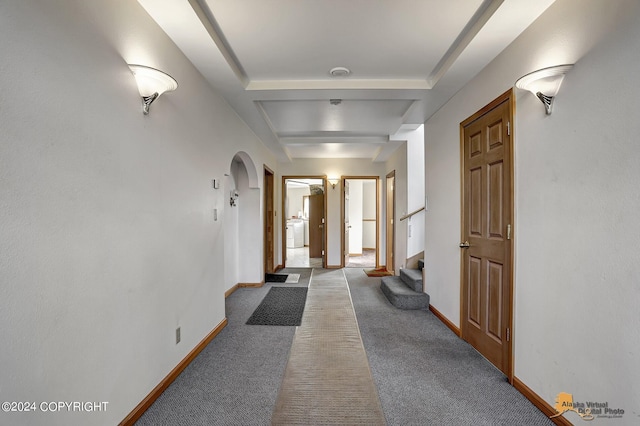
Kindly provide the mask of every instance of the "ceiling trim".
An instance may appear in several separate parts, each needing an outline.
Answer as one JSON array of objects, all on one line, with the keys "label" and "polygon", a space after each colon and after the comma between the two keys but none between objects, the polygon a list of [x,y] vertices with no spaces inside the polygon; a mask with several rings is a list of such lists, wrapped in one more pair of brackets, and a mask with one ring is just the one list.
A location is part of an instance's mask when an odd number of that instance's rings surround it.
[{"label": "ceiling trim", "polygon": [[240,82],[246,88],[249,83],[249,79],[240,62],[224,37],[222,32],[217,22],[207,6],[202,6],[199,0],[187,0],[209,35],[215,43],[228,64]]},{"label": "ceiling trim", "polygon": [[414,110],[412,109],[416,108],[418,104],[419,106],[420,100],[416,99],[414,99],[409,106],[402,115],[402,123],[406,123],[408,120],[408,118],[409,114]]},{"label": "ceiling trim", "polygon": [[254,104],[257,109],[262,116],[263,119],[269,128],[273,136],[277,138],[277,133],[275,127],[272,122],[265,109],[261,101],[253,101]]},{"label": "ceiling trim", "polygon": [[505,1],[503,0],[485,0],[483,4],[477,11],[433,70],[425,79],[388,80],[384,79],[353,79],[345,78],[337,80],[251,80],[245,71],[241,63],[227,42],[220,27],[207,5],[203,5],[201,0],[188,0],[190,5],[238,79],[247,91],[307,90],[357,89],[374,90],[384,90],[388,89],[397,90],[431,90],[451,67],[484,26]]},{"label": "ceiling trim", "polygon": [[335,134],[330,134],[326,136],[318,135],[320,136],[307,136],[303,135],[297,136],[288,136],[280,137],[279,140],[282,144],[296,146],[312,145],[324,143],[353,143],[357,144],[361,143],[368,144],[386,144],[389,140],[389,136],[378,135],[366,136],[348,136],[338,132]]},{"label": "ceiling trim", "polygon": [[290,151],[282,144],[280,139],[271,120],[268,115],[260,101],[253,101],[254,105],[262,117],[269,130],[280,147],[283,151],[288,161],[292,161],[292,155]]},{"label": "ceiling trim", "polygon": [[462,53],[473,40],[484,26],[501,6],[504,0],[485,0],[484,4],[480,7],[443,57],[430,74],[427,79],[432,89],[437,83],[451,67]]},{"label": "ceiling trim", "polygon": [[345,78],[337,80],[250,80],[245,86],[246,91],[291,90],[309,90],[354,89],[377,90],[393,89],[394,90],[430,90],[432,86],[429,81],[421,79],[411,80],[359,79],[353,79]]},{"label": "ceiling trim", "polygon": [[502,4],[505,0],[485,0],[483,4],[478,10],[431,73],[424,79],[355,79],[345,78],[334,80],[251,80],[245,71],[241,63],[226,40],[222,31],[215,18],[206,4],[200,0],[188,0],[190,5],[240,82],[247,91],[309,90],[330,90],[353,89],[376,90],[428,90],[432,89],[453,64]]}]

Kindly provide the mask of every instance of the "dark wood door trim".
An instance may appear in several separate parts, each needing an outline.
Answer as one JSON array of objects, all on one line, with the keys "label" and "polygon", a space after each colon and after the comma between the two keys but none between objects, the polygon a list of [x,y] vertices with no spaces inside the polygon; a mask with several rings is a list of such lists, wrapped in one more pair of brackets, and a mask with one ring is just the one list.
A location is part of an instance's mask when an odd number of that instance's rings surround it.
[{"label": "dark wood door trim", "polygon": [[[263,183],[264,193],[264,210],[263,247],[264,273],[270,273],[274,272],[275,256],[275,216],[275,201],[274,197],[275,173],[267,166],[263,164],[264,172],[264,179]],[[268,207],[270,204],[273,212],[269,213]]]},{"label": "dark wood door trim", "polygon": [[[385,234],[385,266],[386,270],[393,273],[395,270],[395,217],[395,189],[396,185],[395,178],[395,169],[386,175],[385,180],[386,211],[385,218],[386,227]],[[391,189],[388,187],[389,179],[393,179],[393,188]],[[392,200],[388,199],[390,191],[392,194]]]},{"label": "dark wood door trim", "polygon": [[[460,165],[461,187],[461,243],[467,236],[464,214],[468,207],[465,198],[465,160],[464,156],[465,140],[465,128],[497,107],[506,102],[508,106],[508,127],[507,131],[510,136],[506,141],[510,146],[507,154],[510,168],[506,172],[509,177],[509,185],[506,189],[509,193],[509,200],[506,206],[510,218],[508,222],[511,226],[510,230],[514,230],[514,171],[515,167],[513,146],[514,134],[515,97],[513,93],[513,89],[509,89],[487,105],[462,122],[460,126]],[[513,365],[513,341],[514,337],[513,320],[514,305],[513,301],[514,287],[514,270],[513,266],[514,252],[513,236],[511,236],[508,257],[508,283],[506,302],[509,306],[508,316],[504,319],[508,329],[507,350],[505,365],[501,370],[507,375],[509,382],[513,384]],[[461,252],[460,259],[461,278],[460,283],[460,322],[462,338],[465,338],[465,327],[466,321],[464,309],[464,292],[465,280],[464,269],[465,255]]]}]

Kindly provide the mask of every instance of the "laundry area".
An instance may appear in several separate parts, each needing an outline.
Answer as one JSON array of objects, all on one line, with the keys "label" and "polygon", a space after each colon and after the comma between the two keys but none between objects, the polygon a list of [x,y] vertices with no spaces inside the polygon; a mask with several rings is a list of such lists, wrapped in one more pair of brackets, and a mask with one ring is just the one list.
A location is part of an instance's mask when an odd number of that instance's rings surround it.
[{"label": "laundry area", "polygon": [[322,179],[311,179],[300,178],[296,179],[285,179],[285,213],[286,217],[285,228],[286,256],[285,267],[322,267],[323,263],[324,237],[324,183]]},{"label": "laundry area", "polygon": [[308,225],[308,219],[305,220],[301,219],[287,219],[286,234],[287,248],[303,248],[305,245],[308,246],[308,236],[309,232]]}]

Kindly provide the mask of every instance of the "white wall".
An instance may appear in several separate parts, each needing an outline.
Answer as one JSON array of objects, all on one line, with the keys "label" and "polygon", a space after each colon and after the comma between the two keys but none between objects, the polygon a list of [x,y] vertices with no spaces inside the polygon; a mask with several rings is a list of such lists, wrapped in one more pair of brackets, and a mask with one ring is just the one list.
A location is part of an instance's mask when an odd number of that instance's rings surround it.
[{"label": "white wall", "polygon": [[298,213],[303,211],[303,197],[310,195],[309,187],[304,188],[290,187],[287,191],[287,218],[291,218],[293,216],[298,216]]},{"label": "white wall", "polygon": [[[1,342],[0,400],[5,401],[109,401],[108,410],[102,413],[14,414],[9,422],[22,425],[117,424],[225,317],[224,304],[224,215],[229,193],[211,188],[211,178],[223,179],[236,152],[243,150],[258,163],[277,171],[277,163],[221,97],[214,93],[195,69],[135,1],[88,2],[77,0],[61,0],[54,2],[3,1],[0,14],[2,67],[0,114],[0,301]],[[135,81],[126,63],[140,63],[166,70],[178,80],[179,90],[163,95],[151,106],[150,116],[143,116]],[[182,342],[175,345],[175,328],[182,327]],[[218,222],[213,219],[213,208],[219,211]],[[260,282],[260,276],[246,279]]]},{"label": "white wall", "polygon": [[423,178],[425,169],[424,162],[424,126],[420,126],[415,130],[402,132],[395,136],[397,138],[400,134],[407,142],[407,174],[408,178],[407,183],[407,208],[409,212],[414,211],[424,206],[425,192],[425,182]]},{"label": "white wall", "polygon": [[[277,164],[281,176],[308,176],[325,175],[329,177],[337,177],[349,175],[354,176],[378,176],[384,178],[385,163],[375,163],[367,159],[298,159],[293,162]],[[327,184],[327,219],[327,266],[336,266],[341,264],[341,234],[340,213],[341,197],[340,183],[334,189]],[[279,237],[279,260],[282,265],[281,253],[282,237],[280,230]],[[384,234],[381,234],[380,253],[384,253]]]},{"label": "white wall", "polygon": [[530,94],[518,90],[515,130],[515,277],[514,346],[515,375],[552,406],[559,391],[573,393],[574,400],[608,402],[611,408],[624,408],[625,414],[619,424],[635,424],[640,414],[640,371],[637,367],[640,350],[640,317],[636,311],[640,300],[640,266],[638,262],[640,226],[636,216],[640,206],[637,184],[640,179],[640,150],[637,143],[640,90],[636,82],[640,69],[640,5],[637,1],[557,0],[530,28],[425,124],[426,189],[429,203],[426,218],[426,274],[431,303],[450,320],[459,326],[460,274],[460,254],[457,246],[460,235],[460,176],[459,123],[506,90],[523,74],[545,66],[576,62],[575,68],[567,75],[557,97],[553,114],[546,117],[541,103]]},{"label": "white wall", "polygon": [[[246,164],[239,162],[237,168],[236,186],[239,194],[235,207],[231,208],[229,203],[227,204],[231,210],[237,210],[238,220],[237,224],[238,228],[237,259],[235,263],[237,267],[237,278],[227,282],[227,290],[239,283],[245,283],[256,284],[262,282],[264,274],[263,246],[262,242],[264,233],[262,212],[264,208],[263,194],[260,188],[251,187],[247,168],[252,166],[255,170],[255,164]],[[225,239],[229,238],[227,233],[225,228]]]},{"label": "white wall", "polygon": [[[406,204],[402,204],[397,219],[405,237],[398,242],[404,249],[404,259],[409,258],[423,251],[425,242],[424,220],[424,212],[417,213],[402,221],[398,220],[404,215],[413,212],[425,206],[425,193],[424,134],[424,126],[420,126],[414,130],[403,130],[392,136],[392,140],[401,140],[406,141]],[[405,266],[401,261],[400,265]]]},{"label": "white wall", "polygon": [[[363,180],[363,219],[376,219],[376,211],[377,207],[376,200],[376,182],[373,180]],[[363,222],[362,248],[366,248],[371,249],[376,247],[376,222],[374,221],[368,220]],[[384,253],[379,253],[381,259]]]},{"label": "white wall", "polygon": [[241,180],[240,173],[246,174],[246,169],[239,167],[238,162],[232,161],[229,176],[225,176],[223,189],[222,193],[225,199],[224,207],[222,217],[224,228],[223,236],[224,242],[224,264],[227,266],[223,269],[224,279],[224,288],[225,292],[239,282],[239,267],[238,263],[239,257],[239,230],[240,226],[239,211],[237,205],[232,207],[230,204],[230,196],[231,192],[237,190]]},{"label": "white wall", "polygon": [[350,187],[350,221],[349,254],[362,254],[363,249],[375,249],[377,232],[376,227],[376,213],[377,209],[376,186],[376,181],[371,179],[348,179]]},{"label": "white wall", "polygon": [[[407,145],[405,142],[389,159],[385,164],[385,179],[383,179],[382,191],[385,200],[381,202],[386,209],[386,177],[390,172],[395,171],[395,244],[394,271],[399,275],[399,269],[405,267],[407,256],[407,222],[398,220],[408,212],[407,205]],[[381,235],[386,235],[385,226],[381,230]],[[386,225],[386,215],[383,223]],[[379,253],[386,253],[384,250]]]},{"label": "white wall", "polygon": [[[424,144],[424,125],[409,133],[407,140],[407,211],[413,212],[425,206],[426,201],[425,197]],[[425,223],[425,212],[421,211],[407,219],[407,258],[414,256],[424,250],[425,238],[424,221]]]},{"label": "white wall", "polygon": [[351,227],[349,230],[349,245],[348,250],[349,254],[358,255],[362,254],[363,220],[363,181],[355,179],[353,180],[348,180],[349,184],[349,224]]},{"label": "white wall", "polygon": [[[407,133],[407,212],[413,212],[425,206],[425,192],[424,131],[424,127],[420,125],[419,129]],[[425,242],[424,238],[425,234],[424,226],[425,220],[425,214],[423,210],[407,219],[407,241],[406,239],[407,250],[406,256],[409,258],[423,251]]]}]

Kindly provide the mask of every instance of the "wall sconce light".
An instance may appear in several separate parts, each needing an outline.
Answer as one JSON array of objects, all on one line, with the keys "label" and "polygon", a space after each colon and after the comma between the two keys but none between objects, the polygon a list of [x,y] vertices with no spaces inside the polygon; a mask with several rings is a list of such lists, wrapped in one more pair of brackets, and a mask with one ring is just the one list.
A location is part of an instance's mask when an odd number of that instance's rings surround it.
[{"label": "wall sconce light", "polygon": [[327,180],[332,187],[332,189],[335,189],[336,185],[338,184],[339,180],[338,178],[328,178]]},{"label": "wall sconce light", "polygon": [[167,74],[157,69],[141,65],[128,64],[135,77],[143,103],[143,114],[149,115],[149,106],[161,95],[165,92],[175,90],[178,86],[177,81]]},{"label": "wall sconce light", "polygon": [[230,202],[230,206],[232,207],[237,205],[237,200],[239,196],[239,194],[237,190],[233,190],[231,191]]},{"label": "wall sconce light", "polygon": [[546,114],[550,115],[552,111],[553,101],[559,89],[565,74],[573,67],[573,64],[564,64],[545,68],[529,73],[517,80],[515,84],[517,88],[528,90],[541,100],[545,108]]}]

